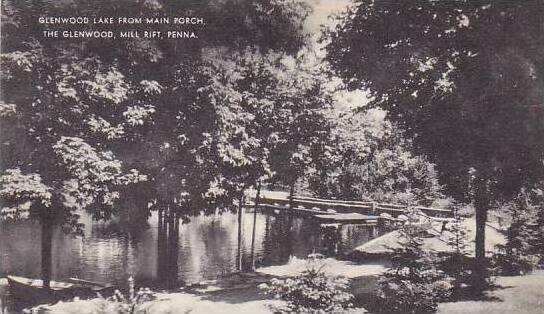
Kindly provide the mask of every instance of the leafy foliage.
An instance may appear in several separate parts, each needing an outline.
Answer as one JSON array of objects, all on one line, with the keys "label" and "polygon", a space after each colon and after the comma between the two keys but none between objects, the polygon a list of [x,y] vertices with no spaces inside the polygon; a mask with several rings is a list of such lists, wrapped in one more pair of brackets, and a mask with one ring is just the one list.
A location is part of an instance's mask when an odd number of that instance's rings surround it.
[{"label": "leafy foliage", "polygon": [[[327,134],[328,125],[322,117],[321,109],[328,105],[323,85],[325,79],[320,72],[320,65],[303,51],[296,59],[284,53],[272,52],[264,53],[258,50],[247,49],[240,53],[225,57],[222,49],[207,50],[206,60],[210,71],[214,73],[211,85],[206,91],[213,105],[217,107],[215,116],[219,127],[216,143],[217,147],[211,150],[215,154],[217,171],[223,174],[222,180],[227,191],[236,192],[240,191],[260,178],[271,178],[288,183],[300,176],[312,162],[309,150],[320,143],[320,138]],[[212,133],[213,139],[217,137]]]},{"label": "leafy foliage", "polygon": [[531,194],[531,199],[530,204],[535,207],[535,228],[533,247],[533,253],[540,258],[539,264],[542,265],[542,262],[544,262],[544,188],[540,182],[532,189]]},{"label": "leafy foliage", "polygon": [[[212,0],[201,3],[170,1],[145,1],[125,0],[118,2],[101,1],[94,3],[45,1],[41,3],[8,0],[2,3],[3,48],[2,53],[2,86],[8,91],[1,96],[2,142],[8,149],[2,151],[2,169],[20,169],[21,173],[37,174],[51,194],[52,206],[66,213],[78,207],[91,209],[97,218],[107,218],[114,210],[111,205],[122,196],[127,184],[136,184],[146,199],[141,210],[147,210],[146,202],[172,204],[185,215],[229,205],[249,186],[253,185],[260,177],[271,177],[269,132],[260,137],[260,122],[272,122],[276,109],[282,106],[305,109],[308,103],[295,107],[313,88],[312,81],[295,75],[301,67],[291,67],[287,77],[285,61],[307,41],[302,26],[311,9],[307,2],[270,0],[225,2]],[[204,17],[208,23],[197,42],[139,39],[105,42],[84,38],[75,43],[59,39],[43,38],[36,15],[59,16],[76,13],[82,16],[150,16],[180,13]],[[268,124],[274,131],[293,124],[292,120],[284,124]],[[226,33],[222,31],[227,24],[237,31]],[[269,67],[262,73],[257,72],[265,66]]]},{"label": "leafy foliage", "polygon": [[18,169],[7,169],[4,175],[0,177],[0,196],[5,200],[9,200],[13,205],[0,208],[0,218],[3,220],[14,220],[28,218],[30,209],[36,201],[48,207],[51,203],[51,196],[50,188],[43,184],[42,180],[39,174],[24,174]]},{"label": "leafy foliage", "polygon": [[316,169],[316,174],[312,179],[313,188],[320,196],[344,199],[362,199],[378,201],[429,205],[435,200],[442,197],[441,191],[442,187],[438,183],[438,175],[433,165],[424,158],[413,154],[410,143],[402,138],[401,131],[383,118],[383,111],[376,109],[358,113],[348,112],[332,109],[328,116],[332,125],[331,130],[330,149],[319,156],[321,169]]},{"label": "leafy foliage", "polygon": [[[541,177],[542,142],[538,140],[543,131],[538,119],[542,114],[542,81],[538,78],[542,71],[542,55],[536,52],[542,43],[537,37],[542,9],[537,0],[520,3],[475,2],[467,1],[444,3],[434,1],[400,2],[360,0],[346,12],[337,28],[330,33],[331,40],[328,46],[328,59],[351,88],[367,88],[374,98],[370,104],[388,109],[388,117],[398,123],[408,135],[414,137],[414,144],[425,152],[441,171],[441,177],[452,193],[458,196],[468,196],[466,187],[470,167],[494,177],[497,191],[514,193],[523,180]],[[524,165],[524,170],[519,170],[518,165]],[[534,127],[525,128],[528,123]],[[502,128],[494,127],[498,123]]]}]

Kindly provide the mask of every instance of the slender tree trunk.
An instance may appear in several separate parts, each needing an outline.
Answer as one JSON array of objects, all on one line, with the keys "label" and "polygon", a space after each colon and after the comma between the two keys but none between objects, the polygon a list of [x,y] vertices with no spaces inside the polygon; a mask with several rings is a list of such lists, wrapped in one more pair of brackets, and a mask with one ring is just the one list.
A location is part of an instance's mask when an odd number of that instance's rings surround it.
[{"label": "slender tree trunk", "polygon": [[269,241],[266,240],[270,238],[271,228],[271,224],[270,219],[271,221],[270,215],[266,215],[265,218],[265,233],[264,237],[263,246]]},{"label": "slender tree trunk", "polygon": [[252,234],[251,249],[251,254],[252,270],[255,270],[255,244],[256,230],[256,226],[257,212],[260,199],[261,186],[261,182],[259,181],[258,183],[257,190],[254,207],[253,224]]},{"label": "slender tree trunk", "polygon": [[158,224],[159,231],[160,230],[164,229],[163,228],[163,211],[160,207],[157,212]]},{"label": "slender tree trunk", "polygon": [[173,209],[169,205],[168,214],[168,232],[167,236],[168,240],[168,246],[167,257],[168,255],[167,264],[168,271],[167,274],[167,287],[171,289],[172,287],[173,289],[174,274],[176,271],[174,268],[174,245],[173,241],[174,237],[174,226]]},{"label": "slender tree trunk", "polygon": [[243,205],[243,196],[241,196],[239,200],[238,217],[238,238],[237,259],[237,269],[242,272],[242,225]]},{"label": "slender tree trunk", "polygon": [[289,199],[289,209],[291,210],[293,208],[294,198],[294,194],[296,182],[298,178],[295,177],[292,181],[290,188]]},{"label": "slender tree trunk", "polygon": [[160,207],[158,211],[158,222],[157,255],[157,276],[160,282],[164,284],[166,267],[166,229],[167,231],[166,224],[166,214],[164,208]]},{"label": "slender tree trunk", "polygon": [[52,267],[52,243],[53,227],[51,219],[42,219],[41,223],[42,227],[41,242],[41,265],[43,285],[46,288],[50,288],[51,275]]},{"label": "slender tree trunk", "polygon": [[475,292],[478,293],[482,293],[485,286],[486,272],[485,245],[485,228],[487,220],[487,213],[490,203],[485,181],[483,181],[476,187],[475,196],[476,224],[475,247],[475,261],[473,269],[474,273],[473,275]]},{"label": "slender tree trunk", "polygon": [[327,197],[328,195],[328,191],[326,182],[327,180],[327,171],[323,169],[320,172],[319,192],[319,196],[322,197]]},{"label": "slender tree trunk", "polygon": [[164,211],[163,224],[164,230],[164,242],[165,260],[164,264],[165,268],[165,272],[167,273],[168,265],[168,258],[169,246],[170,220],[170,210],[169,205],[166,205]]}]

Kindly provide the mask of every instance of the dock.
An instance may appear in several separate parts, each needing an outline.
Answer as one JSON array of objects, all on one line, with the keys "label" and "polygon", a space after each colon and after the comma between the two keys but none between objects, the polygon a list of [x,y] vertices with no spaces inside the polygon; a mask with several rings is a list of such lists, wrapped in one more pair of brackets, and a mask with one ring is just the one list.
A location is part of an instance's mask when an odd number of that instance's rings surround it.
[{"label": "dock", "polygon": [[320,214],[313,216],[317,219],[322,223],[327,224],[333,223],[352,224],[377,224],[380,217],[378,216],[365,215],[357,213],[341,213],[339,214]]}]

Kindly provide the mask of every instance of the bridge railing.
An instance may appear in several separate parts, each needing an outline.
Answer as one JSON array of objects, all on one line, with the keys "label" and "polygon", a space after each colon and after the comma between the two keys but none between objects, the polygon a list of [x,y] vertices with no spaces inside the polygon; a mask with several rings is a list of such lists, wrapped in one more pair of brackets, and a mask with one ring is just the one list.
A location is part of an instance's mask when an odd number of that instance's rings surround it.
[{"label": "bridge railing", "polygon": [[[325,199],[312,197],[297,196],[293,198],[293,207],[321,210],[327,211],[325,210],[332,209],[341,212],[355,212],[365,214],[373,214],[388,213],[394,216],[396,216],[407,213],[412,209],[418,210],[430,216],[447,218],[453,216],[453,211],[449,209],[436,208],[430,207],[415,206],[411,207],[406,205],[374,202],[370,201],[349,201],[329,199]],[[267,197],[263,196],[259,202],[266,204],[280,206],[288,206],[289,202],[289,199],[283,198]]]}]

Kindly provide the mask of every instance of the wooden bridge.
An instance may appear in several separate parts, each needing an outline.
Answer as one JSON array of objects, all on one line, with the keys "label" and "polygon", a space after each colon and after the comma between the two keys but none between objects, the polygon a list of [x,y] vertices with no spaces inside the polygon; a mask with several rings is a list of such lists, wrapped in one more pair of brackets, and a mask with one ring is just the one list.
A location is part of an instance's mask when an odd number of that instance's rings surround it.
[{"label": "wooden bridge", "polygon": [[[287,197],[283,197],[278,195],[271,195],[264,192],[258,200],[258,207],[265,208],[296,215],[309,216],[317,219],[324,223],[357,223],[372,224],[376,223],[381,219],[398,220],[399,216],[408,214],[415,211],[436,220],[453,217],[453,212],[449,209],[444,209],[418,206],[410,207],[405,205],[358,201],[348,201],[296,196],[291,200]],[[250,199],[255,203],[255,196]]]}]

